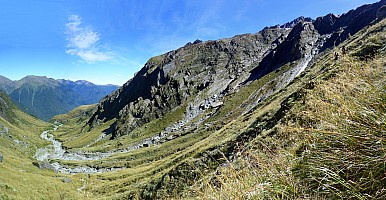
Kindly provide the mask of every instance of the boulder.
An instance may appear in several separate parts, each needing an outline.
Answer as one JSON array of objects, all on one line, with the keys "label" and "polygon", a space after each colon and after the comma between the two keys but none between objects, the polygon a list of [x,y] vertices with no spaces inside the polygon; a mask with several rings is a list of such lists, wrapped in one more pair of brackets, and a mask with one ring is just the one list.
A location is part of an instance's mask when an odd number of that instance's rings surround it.
[{"label": "boulder", "polygon": [[63,181],[63,183],[72,183],[73,182],[71,178],[65,178],[61,181]]},{"label": "boulder", "polygon": [[215,102],[212,104],[211,105],[212,108],[216,108],[222,106],[223,104],[223,102],[221,101],[219,102]]},{"label": "boulder", "polygon": [[40,169],[44,169],[55,170],[55,169],[49,162],[45,161],[37,161],[32,163]]},{"label": "boulder", "polygon": [[3,160],[3,156],[0,152],[0,162],[4,161]]}]

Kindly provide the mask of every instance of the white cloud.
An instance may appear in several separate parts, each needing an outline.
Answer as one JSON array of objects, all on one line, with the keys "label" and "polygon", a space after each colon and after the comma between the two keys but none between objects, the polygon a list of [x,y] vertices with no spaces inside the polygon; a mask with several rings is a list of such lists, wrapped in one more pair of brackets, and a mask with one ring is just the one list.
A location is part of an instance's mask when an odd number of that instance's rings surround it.
[{"label": "white cloud", "polygon": [[66,27],[66,31],[65,33],[68,41],[66,53],[72,55],[79,56],[83,60],[90,63],[94,62],[107,61],[112,59],[112,53],[105,49],[100,46],[99,42],[101,38],[99,33],[95,31],[91,28],[82,26],[82,22],[81,18],[77,15],[72,15],[68,17],[68,21],[65,25]]}]

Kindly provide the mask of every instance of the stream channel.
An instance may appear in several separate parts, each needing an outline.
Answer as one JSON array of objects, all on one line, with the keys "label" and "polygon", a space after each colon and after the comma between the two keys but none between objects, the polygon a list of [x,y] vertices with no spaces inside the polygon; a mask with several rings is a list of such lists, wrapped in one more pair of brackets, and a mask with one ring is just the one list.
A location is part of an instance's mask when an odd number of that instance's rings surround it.
[{"label": "stream channel", "polygon": [[[82,173],[101,173],[106,172],[117,171],[124,168],[95,168],[87,166],[80,166],[72,167],[59,163],[60,160],[65,161],[88,161],[99,160],[121,153],[126,153],[138,149],[150,146],[156,144],[161,144],[167,141],[173,139],[178,136],[173,135],[169,137],[170,134],[179,132],[182,130],[193,129],[203,122],[208,116],[203,117],[197,122],[187,126],[185,125],[196,116],[199,115],[196,113],[197,115],[192,116],[178,123],[173,124],[160,133],[140,141],[123,149],[106,152],[80,152],[82,151],[74,152],[69,152],[65,150],[62,146],[62,142],[55,140],[54,136],[50,133],[57,130],[61,125],[53,124],[54,128],[51,130],[43,131],[40,136],[44,139],[52,143],[44,148],[39,148],[34,156],[37,160],[41,162],[43,167],[40,166],[40,168],[45,168],[52,169],[56,172],[71,174]],[[93,143],[98,142],[94,141]]]},{"label": "stream channel", "polygon": [[83,166],[71,167],[60,164],[57,160],[72,161],[84,161],[99,160],[113,155],[113,153],[105,153],[97,152],[93,153],[73,152],[68,152],[62,147],[62,143],[59,141],[54,139],[54,137],[50,132],[55,131],[62,125],[54,125],[53,130],[43,131],[40,137],[52,143],[44,148],[39,148],[36,153],[34,157],[39,161],[44,162],[47,167],[52,169],[56,172],[71,174],[80,173],[100,173],[119,170],[121,168],[94,168],[87,166]]}]

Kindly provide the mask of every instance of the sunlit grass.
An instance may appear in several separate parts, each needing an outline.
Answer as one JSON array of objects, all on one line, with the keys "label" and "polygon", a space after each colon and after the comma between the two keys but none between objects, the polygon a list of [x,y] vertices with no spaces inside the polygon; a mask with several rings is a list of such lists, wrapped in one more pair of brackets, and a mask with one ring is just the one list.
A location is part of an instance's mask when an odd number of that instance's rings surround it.
[{"label": "sunlit grass", "polygon": [[[78,176],[72,176],[54,173],[53,171],[40,169],[33,164],[34,159],[33,156],[38,148],[47,145],[47,142],[40,138],[41,132],[51,128],[51,125],[28,115],[18,110],[12,110],[14,117],[12,123],[9,122],[0,117],[0,124],[8,128],[8,135],[4,133],[0,140],[0,152],[4,158],[0,165],[0,199],[82,199],[85,197],[83,193],[78,193],[77,188],[81,187],[81,183]],[[72,183],[65,183],[62,181],[66,178],[72,179]],[[21,141],[18,143],[14,140]]]},{"label": "sunlit grass", "polygon": [[[339,61],[333,61],[331,56],[327,55],[315,64],[315,69],[322,69],[322,73],[312,75],[316,77],[298,91],[302,97],[292,102],[291,110],[271,130],[259,129],[264,124],[264,118],[258,118],[254,129],[261,132],[256,139],[245,147],[241,147],[236,158],[227,162],[209,175],[202,174],[202,178],[191,190],[189,196],[196,195],[201,199],[338,199],[382,199],[386,198],[385,154],[386,114],[386,101],[385,62],[383,55],[373,56],[366,62],[358,60],[357,54],[343,56]],[[351,43],[348,48],[358,52],[361,46],[352,47],[358,43]],[[371,40],[378,37],[383,37],[381,33],[374,31]],[[354,36],[354,41],[359,37],[363,39],[367,37]],[[374,29],[380,29],[377,25]]]}]

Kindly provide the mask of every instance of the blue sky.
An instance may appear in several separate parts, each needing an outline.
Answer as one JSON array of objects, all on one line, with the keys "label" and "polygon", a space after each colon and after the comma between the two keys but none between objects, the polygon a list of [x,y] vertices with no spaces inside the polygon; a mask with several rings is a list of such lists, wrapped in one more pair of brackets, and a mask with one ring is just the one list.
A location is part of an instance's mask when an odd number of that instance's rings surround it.
[{"label": "blue sky", "polygon": [[27,75],[40,75],[57,79],[86,80],[99,84],[114,84],[121,85],[131,78],[146,62],[149,58],[180,47],[197,39],[206,40],[211,40],[229,37],[239,34],[257,32],[266,26],[281,24],[302,16],[315,18],[330,13],[341,14],[361,5],[376,2],[369,0],[296,0],[290,1],[250,0],[114,0],[0,0],[0,74],[14,80],[20,79]]}]

